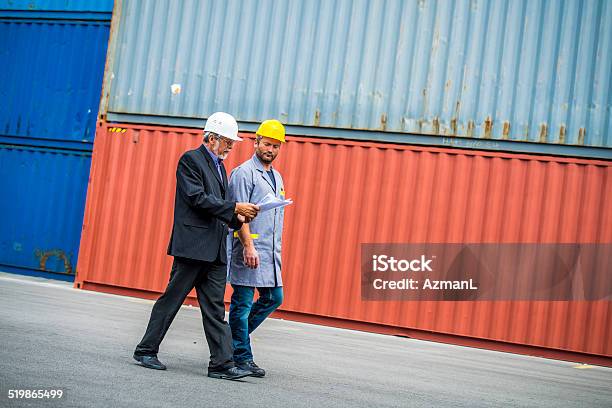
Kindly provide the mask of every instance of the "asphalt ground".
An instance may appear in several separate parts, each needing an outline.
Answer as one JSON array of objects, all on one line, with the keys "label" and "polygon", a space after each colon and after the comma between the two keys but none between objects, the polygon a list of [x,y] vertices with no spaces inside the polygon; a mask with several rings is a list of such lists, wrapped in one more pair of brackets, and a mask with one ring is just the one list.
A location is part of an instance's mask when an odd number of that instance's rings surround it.
[{"label": "asphalt ground", "polygon": [[[0,378],[1,384],[0,407],[24,406],[101,407],[439,407],[612,407],[612,369],[532,357],[272,319],[268,319],[255,333],[253,343],[256,362],[268,371],[265,378],[248,378],[241,381],[226,381],[206,377],[208,350],[204,339],[199,309],[190,307],[181,309],[161,347],[159,357],[168,367],[167,372],[145,369],[132,360],[132,351],[144,332],[152,305],[151,301],[78,290],[67,283],[0,273]],[[63,389],[62,399],[7,399],[10,389]]]}]

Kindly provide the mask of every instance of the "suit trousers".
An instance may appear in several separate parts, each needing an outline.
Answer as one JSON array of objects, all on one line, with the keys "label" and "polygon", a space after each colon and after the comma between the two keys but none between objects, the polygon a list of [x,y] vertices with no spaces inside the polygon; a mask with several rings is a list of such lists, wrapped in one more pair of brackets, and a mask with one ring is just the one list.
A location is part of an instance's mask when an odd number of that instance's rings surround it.
[{"label": "suit trousers", "polygon": [[231,330],[225,319],[224,297],[226,281],[227,266],[218,261],[214,262],[202,262],[175,257],[168,285],[165,291],[154,304],[146,331],[143,338],[134,351],[136,355],[157,355],[159,346],[177,313],[190,291],[195,287],[198,301],[202,315],[205,335],[210,351],[209,369],[220,370],[233,366],[232,355],[232,343]]}]

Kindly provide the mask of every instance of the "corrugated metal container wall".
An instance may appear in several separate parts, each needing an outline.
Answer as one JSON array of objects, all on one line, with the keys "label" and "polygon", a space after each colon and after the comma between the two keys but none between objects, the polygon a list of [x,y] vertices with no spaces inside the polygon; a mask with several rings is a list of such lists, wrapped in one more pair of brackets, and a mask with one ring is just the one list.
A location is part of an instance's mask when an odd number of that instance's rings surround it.
[{"label": "corrugated metal container wall", "polygon": [[[164,0],[143,2],[122,0],[121,11],[115,15],[119,26],[109,56],[109,69],[101,110],[112,120],[196,127],[192,118],[203,119],[218,109],[233,113],[240,121],[257,122],[274,116],[289,125],[300,125],[290,131],[317,136],[313,128],[363,129],[377,131],[345,137],[390,140],[386,132],[464,136],[474,138],[560,144],[612,147],[612,80],[612,2],[604,0],[579,1],[516,0],[400,1],[318,0],[200,1],[175,2]],[[338,133],[330,130],[326,135],[338,138]]]},{"label": "corrugated metal container wall", "polygon": [[69,275],[73,279],[78,253],[91,156],[91,152],[83,152],[66,150],[8,146],[0,144],[0,190],[2,197],[0,201],[0,268],[4,271],[10,268],[57,272]]},{"label": "corrugated metal container wall", "polygon": [[50,11],[69,12],[91,12],[108,13],[112,11],[113,7],[113,0],[0,0],[0,10]]},{"label": "corrugated metal container wall", "polygon": [[[0,89],[0,135],[4,142],[30,144],[92,150],[107,46],[110,28],[110,22],[87,21],[20,20],[1,19],[0,24],[0,42],[4,45],[0,50],[0,75],[5,83]],[[19,141],[13,140],[17,136]]]},{"label": "corrugated metal container wall", "polygon": [[0,205],[0,268],[4,271],[38,275],[68,280],[74,279],[95,130],[96,115],[102,83],[113,1],[109,0],[98,1],[42,0],[14,1],[0,0],[0,76],[5,81],[0,89],[0,128],[1,177],[0,186],[3,199]]},{"label": "corrugated metal container wall", "polygon": [[[608,162],[373,143],[290,137],[275,164],[283,175],[288,196],[296,201],[286,212],[283,249],[285,296],[282,311],[331,317],[339,321],[376,323],[402,333],[402,329],[441,333],[612,357],[612,302],[430,302],[365,302],[360,297],[360,243],[389,242],[612,243],[612,165]],[[163,292],[167,282],[172,258],[165,255],[172,222],[176,164],[183,151],[201,144],[201,133],[195,130],[123,125],[125,132],[108,132],[108,124],[101,122],[97,137],[87,200],[76,286],[119,293]],[[226,162],[228,170],[252,156],[252,144],[247,141],[239,143]]]}]

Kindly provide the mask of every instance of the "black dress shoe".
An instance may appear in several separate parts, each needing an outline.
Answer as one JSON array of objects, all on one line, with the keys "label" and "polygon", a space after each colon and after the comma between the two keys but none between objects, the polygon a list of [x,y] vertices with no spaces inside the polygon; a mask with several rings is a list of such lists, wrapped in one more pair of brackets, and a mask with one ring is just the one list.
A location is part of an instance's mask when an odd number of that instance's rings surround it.
[{"label": "black dress shoe", "polygon": [[252,375],[251,371],[246,370],[236,367],[232,367],[224,370],[215,371],[211,371],[210,368],[208,372],[208,377],[222,379],[231,380],[235,380],[246,377]]},{"label": "black dress shoe", "polygon": [[252,372],[252,376],[257,377],[264,377],[265,375],[265,370],[261,368],[256,364],[252,361],[244,361],[246,362],[236,363],[236,366],[244,370]]},{"label": "black dress shoe", "polygon": [[159,370],[166,370],[166,366],[158,360],[157,356],[153,355],[147,355],[141,356],[134,354],[133,357],[135,360],[141,363],[141,365],[147,368]]}]

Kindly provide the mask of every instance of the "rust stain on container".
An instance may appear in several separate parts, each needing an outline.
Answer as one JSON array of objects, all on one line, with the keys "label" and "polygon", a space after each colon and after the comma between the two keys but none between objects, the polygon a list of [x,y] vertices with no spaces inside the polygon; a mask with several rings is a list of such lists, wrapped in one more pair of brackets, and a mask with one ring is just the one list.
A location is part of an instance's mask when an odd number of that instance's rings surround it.
[{"label": "rust stain on container", "polygon": [[423,129],[423,125],[425,121],[423,119],[419,119],[418,118],[417,123],[418,132],[421,133]]},{"label": "rust stain on container", "polygon": [[[612,172],[612,163],[603,161],[440,148],[289,136],[275,164],[283,175],[288,196],[296,203],[286,209],[283,256],[285,300],[279,312],[332,320],[340,326],[355,327],[359,323],[372,325],[382,332],[425,333],[494,342],[602,356],[612,357],[612,301],[551,302],[537,301],[468,301],[460,302],[406,301],[370,302],[361,300],[360,244],[373,242],[570,243],[612,243]],[[76,287],[105,289],[117,293],[141,293],[153,298],[167,285],[171,262],[166,250],[172,223],[176,163],[183,152],[201,145],[201,130],[122,125],[140,133],[139,144],[108,133],[103,125],[96,137],[80,252]],[[251,157],[253,135],[241,133],[246,142],[237,143],[225,163],[228,170]]]},{"label": "rust stain on container", "polygon": [[55,250],[44,251],[38,250],[35,251],[35,255],[39,260],[39,269],[46,270],[46,264],[47,260],[51,257],[56,257],[62,260],[64,264],[64,267],[66,274],[73,274],[72,266],[65,252],[62,250],[53,249]]},{"label": "rust stain on container", "polygon": [[439,135],[440,133],[440,126],[439,119],[438,117],[434,117],[432,121],[432,133],[436,135]]},{"label": "rust stain on container", "polygon": [[562,124],[560,127],[559,132],[559,142],[560,144],[564,144],[566,141],[566,129],[565,125]]},{"label": "rust stain on container", "polygon": [[582,126],[579,130],[578,139],[577,143],[580,145],[584,145],[585,138],[586,134],[586,129],[583,127]]},{"label": "rust stain on container", "polygon": [[380,123],[381,121],[381,130],[386,130],[387,126],[387,115],[383,113],[381,116]]},{"label": "rust stain on container", "polygon": [[547,141],[548,131],[547,125],[546,123],[542,123],[540,126],[539,138],[539,142],[541,143],[545,143]]},{"label": "rust stain on container", "polygon": [[457,134],[457,118],[453,117],[450,122],[451,134],[454,136],[458,135]]},{"label": "rust stain on container", "polygon": [[320,124],[320,112],[318,109],[315,111],[314,124],[315,126],[319,126]]},{"label": "rust stain on container", "polygon": [[492,138],[491,137],[491,135],[493,124],[492,118],[489,116],[488,115],[484,122],[484,133],[483,138],[488,139]]},{"label": "rust stain on container", "polygon": [[474,137],[474,129],[475,127],[473,119],[468,121],[466,136],[471,138]]},{"label": "rust stain on container", "polygon": [[510,129],[510,124],[507,120],[503,122],[502,139],[507,140],[509,139]]}]

